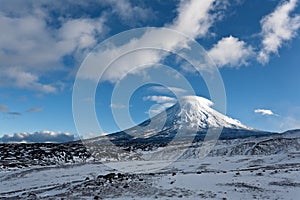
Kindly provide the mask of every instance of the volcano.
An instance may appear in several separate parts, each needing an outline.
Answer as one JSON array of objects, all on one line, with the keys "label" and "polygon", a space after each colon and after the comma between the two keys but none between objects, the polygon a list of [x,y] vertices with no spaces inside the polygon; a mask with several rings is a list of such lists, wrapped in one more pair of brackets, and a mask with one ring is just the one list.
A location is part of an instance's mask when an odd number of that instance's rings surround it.
[{"label": "volcano", "polygon": [[213,102],[205,98],[197,96],[186,96],[179,99],[176,104],[157,115],[143,122],[138,125],[123,131],[95,138],[88,140],[90,142],[101,142],[104,138],[118,144],[141,143],[167,143],[174,139],[177,134],[180,134],[179,139],[181,141],[194,139],[195,141],[204,140],[208,130],[215,131],[218,135],[218,139],[231,139],[251,137],[267,136],[275,133],[257,130],[247,126],[235,119],[229,117],[213,109]]}]

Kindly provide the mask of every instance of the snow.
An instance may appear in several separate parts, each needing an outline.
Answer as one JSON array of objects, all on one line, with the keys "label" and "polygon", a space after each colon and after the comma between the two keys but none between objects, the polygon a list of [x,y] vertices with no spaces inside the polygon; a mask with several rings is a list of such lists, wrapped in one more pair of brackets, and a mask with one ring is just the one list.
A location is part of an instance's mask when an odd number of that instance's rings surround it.
[{"label": "snow", "polygon": [[[98,163],[91,163],[87,164],[78,164],[61,166],[39,167],[26,168],[26,169],[10,171],[5,171],[0,173],[0,193],[4,192],[8,193],[12,191],[20,191],[20,193],[30,190],[34,191],[36,187],[36,189],[45,189],[64,184],[73,183],[79,180],[81,180],[89,176],[93,177],[98,175],[102,173],[107,173],[110,169],[107,167]],[[50,190],[46,190],[45,195],[54,191]]]},{"label": "snow", "polygon": [[198,127],[198,130],[204,130],[208,128],[220,127],[240,129],[245,129],[252,130],[252,129],[242,124],[237,120],[231,118],[220,113],[212,108],[213,104],[210,100],[197,96],[184,96],[179,101],[180,110],[177,115],[181,117],[181,120],[177,123],[182,124],[187,124],[190,126],[194,126]]},{"label": "snow", "polygon": [[205,97],[195,96],[184,96],[182,97],[181,97],[179,101],[180,101],[180,104],[189,104],[189,103],[191,104],[196,103],[200,105],[201,106],[206,106],[210,107],[214,105],[214,103],[208,99],[204,98]]},{"label": "snow", "polygon": [[[297,199],[300,195],[300,140],[298,131],[292,131],[287,133],[265,137],[228,140],[219,141],[207,157],[201,158],[197,156],[198,148],[203,142],[195,143],[180,159],[170,162],[170,155],[182,146],[173,145],[165,149],[161,147],[151,150],[139,149],[139,153],[144,156],[152,156],[156,159],[142,160],[134,160],[110,162],[96,162],[91,159],[85,163],[44,166],[34,165],[20,169],[14,168],[0,169],[0,198],[23,199],[34,197],[44,199],[58,199],[62,198],[71,199],[93,199],[97,196],[106,199],[233,199]],[[49,150],[39,144],[35,148]],[[71,150],[78,149],[73,146]],[[35,146],[31,145],[32,151]]]},{"label": "snow", "polygon": [[[100,194],[103,198],[116,199],[217,199],[252,199],[256,198],[261,199],[298,199],[300,192],[300,175],[299,171],[300,163],[300,154],[296,154],[292,157],[285,154],[279,155],[258,156],[254,155],[226,156],[207,157],[201,160],[197,159],[178,160],[167,167],[154,172],[147,171],[159,166],[159,162],[149,161],[116,162],[113,164],[126,167],[144,166],[144,170],[132,175],[123,175],[130,177],[126,180],[113,179],[112,182],[105,181],[98,186],[99,180],[98,176],[116,172],[102,163],[90,163],[77,165],[33,168],[23,170],[5,171],[0,172],[0,197],[24,197],[25,193],[33,193],[41,198],[59,197],[72,198],[83,198],[83,193],[85,199],[91,199]],[[120,186],[128,184],[126,188]],[[253,167],[253,163],[258,164]]]}]

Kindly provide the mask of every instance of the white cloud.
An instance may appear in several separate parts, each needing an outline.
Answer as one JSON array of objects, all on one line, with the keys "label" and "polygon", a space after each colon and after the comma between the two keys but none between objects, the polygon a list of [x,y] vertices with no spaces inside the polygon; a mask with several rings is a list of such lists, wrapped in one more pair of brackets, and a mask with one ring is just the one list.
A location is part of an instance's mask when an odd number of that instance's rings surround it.
[{"label": "white cloud", "polygon": [[180,95],[188,94],[186,93],[188,92],[184,89],[176,87],[172,87],[160,86],[152,86],[148,88],[150,89],[148,90],[156,92],[163,94],[170,94],[174,93]]},{"label": "white cloud", "polygon": [[[182,41],[183,37],[179,38],[174,35],[166,35],[164,30],[151,29],[147,31],[139,38],[135,38],[124,44],[119,46],[112,44],[107,48],[105,49],[90,55],[85,65],[89,67],[81,68],[80,74],[80,78],[86,79],[97,80],[98,82],[98,75],[103,73],[102,80],[105,81],[109,81],[113,83],[117,81],[121,78],[128,74],[138,74],[143,72],[146,68],[151,66],[159,61],[166,55],[163,51],[159,51],[150,49],[140,49],[143,48],[159,47],[162,49],[169,49],[167,50],[175,49]],[[107,65],[110,67],[106,69]]]},{"label": "white cloud", "polygon": [[204,1],[194,0],[190,0],[186,1],[182,0],[178,9],[178,16],[170,26],[170,28],[174,29],[186,34],[191,37],[194,38],[202,37],[206,36],[209,31],[209,29],[217,18],[219,13],[215,12],[214,13],[211,11],[216,11],[216,7],[220,6],[221,1],[223,4],[227,2],[225,1],[206,0]]},{"label": "white cloud", "polygon": [[[49,93],[57,91],[56,85],[52,83],[41,83],[41,78],[51,72],[62,70],[68,71],[62,62],[64,56],[73,55],[78,60],[90,49],[94,47],[98,41],[108,29],[106,20],[111,16],[104,10],[112,8],[112,13],[118,15],[122,21],[130,23],[148,19],[152,11],[147,8],[143,8],[128,0],[80,1],[67,0],[67,3],[58,1],[53,2],[41,1],[20,1],[12,6],[11,2],[4,0],[0,9],[0,73],[7,70],[7,68],[18,66],[17,75],[11,75],[10,81],[16,87],[20,87],[20,84],[14,84],[15,76],[26,76],[28,80],[27,85],[20,88],[47,92]],[[211,0],[202,1],[196,0],[181,0],[177,9],[177,18],[163,27],[171,28],[184,33],[194,39],[204,37],[210,34],[210,29],[223,15],[222,11],[229,1]],[[279,5],[275,11],[261,20],[263,41],[263,48],[259,53],[258,60],[264,63],[268,61],[270,53],[276,53],[282,43],[294,37],[300,25],[300,19],[298,15],[290,16],[296,5],[296,0],[290,0]],[[146,46],[159,46],[163,49],[173,50],[187,43],[181,38],[166,35],[161,31],[147,31],[143,36],[120,46],[112,46],[102,53],[101,60],[105,63],[128,50]],[[210,51],[211,56],[218,66],[236,66],[247,65],[248,58],[252,56],[252,48],[243,41],[231,36],[221,39]],[[114,82],[128,73],[139,73],[145,69],[131,70],[140,64],[155,63],[164,58],[165,54],[149,50],[144,50],[129,57],[120,58],[112,65],[111,70],[106,71],[104,79]],[[81,18],[74,18],[73,10],[87,10],[98,5],[101,9],[105,8],[98,18],[91,18],[88,13]],[[98,63],[84,74],[83,78],[97,79],[95,71],[104,69]],[[54,19],[48,14],[55,9],[60,16]],[[5,79],[0,75],[0,85],[4,85]],[[225,47],[231,51],[223,51]],[[184,68],[183,70],[187,71],[192,69]],[[51,26],[52,20],[56,21]],[[153,40],[160,37],[160,40]]]},{"label": "white cloud", "polygon": [[122,109],[128,107],[126,105],[122,104],[111,104],[110,107],[114,109]]},{"label": "white cloud", "polygon": [[270,115],[279,116],[277,114],[273,113],[273,111],[268,109],[255,109],[254,111],[255,113],[259,113],[263,115]]},{"label": "white cloud", "polygon": [[29,66],[34,69],[37,68],[41,68],[41,65],[44,64],[43,68],[50,68],[49,64],[57,63],[60,56],[58,56],[62,50],[55,48],[56,41],[52,38],[50,33],[47,29],[45,20],[36,16],[9,17],[0,13],[0,28],[2,32],[0,36],[0,66],[4,67],[15,66]]},{"label": "white cloud", "polygon": [[30,133],[24,132],[20,133],[16,133],[12,134],[13,135],[7,134],[5,135],[0,138],[0,142],[6,143],[15,142],[37,143],[43,143],[47,142],[58,143],[73,141],[74,139],[74,135],[70,133],[57,132],[49,131],[40,131],[38,132]]},{"label": "white cloud", "polygon": [[[80,78],[85,79],[98,80],[99,74],[103,74],[101,81],[109,81],[114,83],[124,76],[130,74],[139,74],[145,71],[145,67],[134,68],[138,66],[146,66],[151,67],[151,64],[161,61],[166,55],[163,51],[159,51],[150,49],[145,49],[141,50],[141,48],[156,48],[164,49],[168,51],[173,51],[180,47],[181,48],[188,48],[187,38],[183,36],[175,34],[166,34],[166,31],[159,29],[152,29],[145,32],[142,36],[135,38],[124,44],[116,46],[115,44],[110,44],[109,47],[94,54],[89,56],[86,65],[90,67],[83,68],[80,72]],[[213,23],[217,18],[218,13],[212,14],[211,12],[216,10],[214,9],[221,4],[212,0],[204,1],[193,0],[189,1],[182,1],[178,9],[178,17],[174,20],[172,24],[166,24],[165,27],[177,30],[193,38],[205,37]],[[139,50],[129,53],[128,51]],[[110,63],[110,66],[107,70],[106,68]],[[112,64],[111,61],[115,61]]]},{"label": "white cloud", "polygon": [[282,46],[285,41],[288,41],[295,37],[300,26],[300,16],[296,15],[292,16],[291,14],[297,6],[297,0],[290,0],[284,2],[277,6],[275,10],[270,14],[266,16],[261,20],[261,24],[262,30],[261,34],[263,38],[262,43],[262,48],[258,55],[258,61],[264,64],[268,62],[269,58],[272,53],[278,54],[278,49]]},{"label": "white cloud", "polygon": [[5,84],[8,80],[14,86],[19,88],[39,91],[49,93],[54,92],[58,89],[52,84],[43,84],[39,82],[40,77],[46,76],[48,72],[62,71],[66,71],[62,61],[64,56],[69,55],[80,55],[86,50],[93,47],[97,42],[97,38],[105,31],[104,18],[100,17],[96,19],[85,18],[79,19],[63,19],[60,26],[49,26],[47,23],[47,16],[41,15],[27,13],[25,16],[10,16],[0,12],[0,27],[1,31],[0,40],[0,86]]},{"label": "white cloud", "polygon": [[[2,11],[17,16],[21,15],[25,15],[29,13],[38,13],[45,12],[50,13],[55,12],[55,13],[63,16],[67,16],[71,18],[75,16],[86,16],[91,14],[99,14],[98,12],[102,12],[109,18],[115,17],[114,15],[118,16],[122,22],[122,24],[135,25],[147,20],[153,16],[153,11],[149,8],[141,6],[140,2],[138,2],[127,0],[92,0],[76,1],[72,0],[56,1],[50,1],[40,0],[42,1],[28,0],[24,1],[20,0],[15,0],[13,4],[10,0],[1,0],[0,12]],[[97,9],[97,13],[95,13],[95,8]]]},{"label": "white cloud", "polygon": [[162,112],[168,108],[172,106],[177,102],[176,98],[171,97],[167,96],[158,96],[155,95],[151,96],[147,96],[143,98],[144,101],[148,101],[148,100],[158,103],[153,105],[152,105],[150,109],[145,113],[150,115],[150,117],[152,117]]},{"label": "white cloud", "polygon": [[151,10],[146,8],[143,8],[138,6],[132,5],[132,3],[130,1],[126,0],[105,0],[107,1],[103,1],[103,3],[107,3],[111,5],[112,11],[113,13],[118,15],[121,19],[124,22],[130,25],[136,24],[141,21],[145,21],[146,19],[151,18],[152,14]]},{"label": "white cloud", "polygon": [[13,67],[9,67],[7,68],[0,68],[0,82],[1,80],[0,86],[4,86],[15,87],[23,89],[26,89],[38,91],[45,93],[53,93],[57,92],[57,88],[55,86],[48,84],[43,84],[39,82],[39,77],[35,74],[29,72],[23,71],[22,72],[22,68]]},{"label": "white cloud", "polygon": [[82,18],[84,19],[75,19],[67,20],[61,27],[58,31],[60,41],[59,39],[60,46],[67,46],[70,48],[66,50],[72,51],[77,48],[81,50],[86,48],[90,48],[95,46],[97,42],[97,38],[96,36],[104,31],[104,18],[92,19],[87,19]]},{"label": "white cloud", "polygon": [[143,98],[144,101],[149,100],[154,101],[154,102],[162,104],[163,103],[173,103],[173,105],[176,101],[176,99],[172,97],[166,96],[158,96],[154,95],[152,96],[148,96]]},{"label": "white cloud", "polygon": [[247,45],[244,41],[239,40],[239,39],[232,36],[228,36],[230,37],[225,37],[220,40],[216,45],[214,45],[212,49],[210,49],[208,53],[209,55],[218,67],[228,66],[237,67],[243,65],[247,65],[248,63],[247,61],[254,53],[251,46]]},{"label": "white cloud", "polygon": [[[49,14],[50,10],[59,10],[56,12],[68,12],[64,14],[71,15],[65,8],[64,4],[60,2],[56,2],[52,4],[30,2],[22,7],[18,12],[12,9],[9,2],[6,2],[4,7],[0,13],[0,28],[3,32],[0,36],[0,73],[5,74],[10,73],[10,76],[5,77],[0,75],[0,86],[7,85],[24,89],[28,89],[48,93],[55,93],[58,89],[55,83],[47,83],[40,81],[42,77],[47,75],[50,72],[54,72],[60,70],[67,71],[62,61],[65,55],[75,55],[75,58],[93,47],[97,42],[98,36],[106,32],[107,28],[105,24],[107,17],[105,13],[101,16],[95,19],[87,17],[79,19],[60,17],[54,26],[48,24],[52,20]],[[182,1],[178,8],[178,17],[174,20],[172,24],[166,24],[164,27],[173,28],[186,34],[192,37],[202,37],[206,35],[213,23],[217,18],[218,13],[212,14],[212,11],[219,5],[214,0],[202,1],[193,0],[191,1]],[[173,50],[180,46],[184,46],[186,42],[183,37],[179,37],[167,35],[162,31],[153,30],[147,32],[142,36],[133,40],[126,44],[119,46],[113,45],[104,52],[101,52],[101,58],[97,57],[97,61],[101,60],[103,65],[117,56],[132,49],[137,49],[142,46],[161,46],[162,49],[168,49]],[[131,70],[136,66],[155,63],[161,60],[165,55],[164,53],[151,50],[143,50],[130,57],[122,57],[115,62],[110,69],[106,71],[103,80],[108,80],[114,82],[128,73],[141,73],[145,68]],[[114,0],[107,0],[103,2],[94,2],[98,5],[111,5],[114,13],[118,14],[123,20],[131,21],[143,18],[149,18],[149,9],[136,6],[129,1],[125,0],[118,1]],[[95,71],[105,69],[92,61],[92,67],[85,73],[83,73],[83,78],[88,78],[97,79]],[[78,3],[70,1],[70,7],[74,8],[81,7],[87,9],[88,3],[80,2]],[[191,28],[186,29],[186,23],[190,23]],[[18,77],[22,77],[22,80],[15,82]],[[161,38],[158,40],[152,40],[155,38]],[[10,15],[7,13],[14,13]]]},{"label": "white cloud", "polygon": [[151,118],[158,114],[162,113],[164,111],[168,108],[174,105],[174,103],[165,103],[161,104],[156,104],[152,106],[151,107],[148,112],[147,110],[145,113],[150,115],[149,117]]},{"label": "white cloud", "polygon": [[185,63],[181,64],[181,67],[182,71],[188,74],[197,74],[198,72],[196,68],[190,64],[188,63]]}]

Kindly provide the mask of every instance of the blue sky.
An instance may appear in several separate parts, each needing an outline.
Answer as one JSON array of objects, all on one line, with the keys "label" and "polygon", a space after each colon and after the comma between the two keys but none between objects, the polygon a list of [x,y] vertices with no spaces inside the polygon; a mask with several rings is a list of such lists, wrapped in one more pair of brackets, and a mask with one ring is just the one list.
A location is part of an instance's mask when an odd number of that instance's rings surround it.
[{"label": "blue sky", "polygon": [[[227,115],[237,119],[246,125],[262,130],[277,131],[300,128],[300,70],[299,65],[300,39],[299,35],[300,21],[300,8],[298,0],[268,0],[264,1],[254,0],[250,1],[240,0],[172,1],[109,0],[95,1],[61,1],[1,0],[0,21],[0,137],[6,134],[40,132],[50,134],[77,133],[72,114],[72,90],[77,71],[85,58],[98,44],[114,35],[127,30],[144,27],[167,27],[183,33],[203,46],[220,71],[225,87],[227,99]],[[174,95],[160,85],[152,84],[140,87],[131,97],[129,105],[115,105],[111,103],[111,94],[120,76],[118,72],[129,66],[130,61],[108,72],[104,82],[99,83],[94,101],[97,115],[104,132],[113,132],[119,129],[114,122],[111,109],[129,109],[135,124],[148,118],[150,107],[152,113],[157,112],[158,104],[168,106],[174,103]],[[163,63],[178,71],[191,83],[197,95],[211,98],[203,79],[189,71],[188,65],[174,55],[165,58]],[[141,52],[138,58],[153,59],[157,54],[146,53]],[[146,76],[150,68],[137,72],[136,76]],[[85,137],[101,134],[94,129],[95,134],[86,133]],[[176,47],[179,41],[173,41]]]}]

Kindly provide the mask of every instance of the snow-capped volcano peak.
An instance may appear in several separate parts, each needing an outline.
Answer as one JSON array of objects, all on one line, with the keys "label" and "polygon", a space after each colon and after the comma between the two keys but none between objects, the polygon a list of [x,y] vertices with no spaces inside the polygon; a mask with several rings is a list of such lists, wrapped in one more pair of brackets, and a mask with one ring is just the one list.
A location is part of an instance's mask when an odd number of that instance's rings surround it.
[{"label": "snow-capped volcano peak", "polygon": [[194,105],[207,106],[211,107],[213,104],[213,102],[203,97],[197,96],[184,96],[180,98],[179,101],[182,104],[189,104]]},{"label": "snow-capped volcano peak", "polygon": [[222,114],[212,108],[213,102],[205,98],[197,96],[186,96],[179,99],[178,103],[168,109],[176,109],[175,116],[173,120],[175,120],[177,125],[182,126],[188,126],[192,128],[196,128],[199,130],[204,130],[209,128],[220,127],[230,128],[237,129],[251,129],[238,121]]},{"label": "snow-capped volcano peak", "polygon": [[224,128],[238,130],[254,130],[246,126],[237,120],[231,118],[220,113],[212,108],[213,102],[205,98],[197,96],[186,96],[179,99],[176,104],[168,108],[163,112],[145,121],[137,126],[131,128],[124,131],[135,138],[146,137],[146,138],[154,136],[164,136],[166,137],[172,133],[176,133],[179,129],[181,130],[204,133],[210,128]]}]

